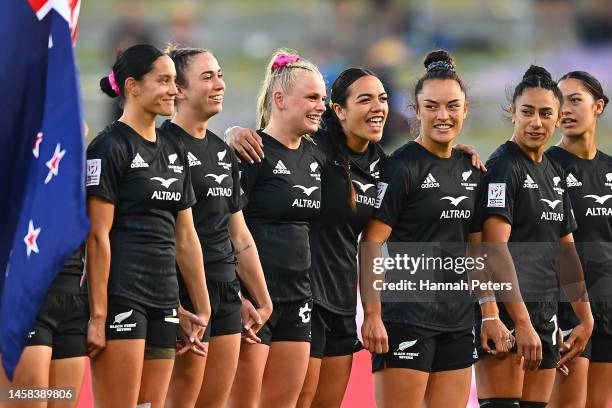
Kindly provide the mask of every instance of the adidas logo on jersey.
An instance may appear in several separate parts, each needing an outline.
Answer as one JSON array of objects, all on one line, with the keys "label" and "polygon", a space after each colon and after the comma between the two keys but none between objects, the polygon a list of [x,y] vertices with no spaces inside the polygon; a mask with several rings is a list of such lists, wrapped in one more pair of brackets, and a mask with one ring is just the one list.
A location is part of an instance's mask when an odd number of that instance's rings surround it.
[{"label": "adidas logo on jersey", "polygon": [[282,174],[291,175],[290,169],[289,171],[281,160],[279,160],[276,165],[273,171],[273,174]]},{"label": "adidas logo on jersey", "polygon": [[576,178],[572,173],[569,173],[566,179],[567,188],[568,187],[575,187],[582,186],[582,182],[581,182],[578,180]]},{"label": "adidas logo on jersey", "polygon": [[149,167],[149,164],[146,162],[144,160],[138,152],[135,157],[133,159],[130,166],[132,168],[144,168]]},{"label": "adidas logo on jersey", "polygon": [[426,188],[435,188],[440,187],[440,185],[432,175],[433,174],[429,173],[428,174],[426,178],[423,183],[422,182],[421,188],[425,189]]},{"label": "adidas logo on jersey", "polygon": [[190,152],[188,152],[188,157],[189,165],[190,167],[197,166],[202,164],[196,156]]},{"label": "adidas logo on jersey", "polygon": [[529,174],[527,174],[523,186],[523,188],[533,189],[537,189],[538,187],[538,186]]}]

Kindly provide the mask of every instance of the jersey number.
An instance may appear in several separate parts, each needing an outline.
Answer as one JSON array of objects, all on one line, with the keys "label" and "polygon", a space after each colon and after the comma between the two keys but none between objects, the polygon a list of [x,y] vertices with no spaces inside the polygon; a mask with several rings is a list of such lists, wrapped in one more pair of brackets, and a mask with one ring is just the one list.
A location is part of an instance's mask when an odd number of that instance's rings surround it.
[{"label": "jersey number", "polygon": [[549,322],[553,322],[555,327],[555,328],[552,334],[552,344],[553,346],[557,345],[557,333],[559,328],[558,327],[557,317],[555,313]]}]

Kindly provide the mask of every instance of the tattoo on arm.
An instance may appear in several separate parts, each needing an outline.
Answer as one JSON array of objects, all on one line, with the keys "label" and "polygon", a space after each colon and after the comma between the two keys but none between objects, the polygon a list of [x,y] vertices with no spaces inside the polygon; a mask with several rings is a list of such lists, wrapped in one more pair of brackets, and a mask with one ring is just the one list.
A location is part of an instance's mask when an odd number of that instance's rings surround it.
[{"label": "tattoo on arm", "polygon": [[246,246],[242,248],[235,251],[235,255],[237,255],[242,252],[252,247],[252,245],[251,244],[247,244]]}]

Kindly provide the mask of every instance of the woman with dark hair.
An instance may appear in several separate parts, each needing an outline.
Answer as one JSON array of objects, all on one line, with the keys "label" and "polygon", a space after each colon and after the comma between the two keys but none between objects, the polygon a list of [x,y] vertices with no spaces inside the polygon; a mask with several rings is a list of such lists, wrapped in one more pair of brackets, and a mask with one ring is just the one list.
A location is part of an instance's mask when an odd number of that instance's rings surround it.
[{"label": "woman with dark hair", "polygon": [[[510,109],[514,126],[512,138],[499,147],[489,158],[486,177],[487,193],[479,205],[483,242],[496,243],[495,250],[508,252],[508,263],[497,267],[506,271],[515,269],[521,295],[496,304],[494,297],[488,304],[488,311],[475,319],[477,335],[487,320],[494,319],[514,331],[516,347],[503,357],[479,353],[479,360],[476,365],[476,378],[480,403],[483,407],[545,407],[550,397],[555,377],[555,368],[559,366],[558,349],[557,295],[559,290],[554,248],[559,244],[568,251],[573,251],[573,231],[576,226],[567,189],[566,177],[563,169],[544,154],[545,147],[559,121],[563,95],[546,69],[531,65],[513,92]],[[588,303],[575,296],[570,303],[580,322],[573,330],[573,352],[581,352],[586,346],[593,327],[593,320]],[[528,249],[519,243],[531,243]],[[567,280],[561,275],[561,283]]]},{"label": "woman with dark hair", "polygon": [[351,370],[353,354],[362,348],[358,339],[355,319],[357,296],[357,238],[373,212],[377,191],[376,185],[379,177],[379,166],[385,155],[379,145],[388,111],[387,94],[381,82],[373,72],[359,68],[349,68],[340,74],[331,86],[331,98],[322,119],[322,129],[313,135],[316,144],[325,155],[326,160],[322,170],[322,204],[320,217],[313,223],[310,236],[312,261],[311,278],[314,304],[312,315],[312,339],[308,372],[298,403],[299,407],[315,406],[319,407],[340,406],[347,386]]},{"label": "woman with dark hair", "polygon": [[562,361],[569,368],[569,374],[565,376],[557,374],[550,406],[555,407],[607,407],[612,400],[612,304],[610,300],[612,261],[612,204],[609,200],[612,184],[609,180],[612,169],[612,158],[597,149],[596,136],[598,119],[603,113],[609,101],[599,81],[589,73],[582,71],[572,71],[561,77],[558,84],[564,99],[561,111],[560,128],[563,135],[559,143],[546,151],[547,156],[560,164],[566,172],[566,183],[578,227],[573,233],[590,293],[594,322],[593,334],[589,345],[581,354],[575,346],[577,334],[572,329],[580,322],[567,302],[559,304],[559,327],[563,334],[563,343],[561,347]]},{"label": "woman with dark hair", "polygon": [[[250,323],[252,336],[267,319],[272,311],[272,305],[254,241],[246,225],[242,212],[242,202],[238,162],[235,155],[221,139],[208,129],[209,120],[221,111],[225,87],[222,69],[211,51],[197,48],[170,47],[167,52],[176,65],[178,93],[174,118],[164,122],[160,129],[184,144],[187,150],[191,178],[197,201],[192,210],[195,224],[204,255],[207,285],[211,303],[212,315],[202,341],[209,346],[206,357],[193,353],[187,353],[176,358],[166,404],[170,407],[217,407],[226,405],[237,368],[242,333],[240,283],[244,284],[258,306],[254,318],[257,324]],[[193,313],[193,304],[179,275],[179,293],[182,306]]]},{"label": "woman with dark hair", "polygon": [[201,347],[198,340],[208,320],[210,309],[203,268],[202,254],[190,207],[196,203],[187,166],[189,161],[183,144],[154,127],[156,115],[172,115],[177,90],[175,83],[176,73],[173,61],[161,51],[151,45],[134,45],[117,58],[110,74],[101,79],[100,86],[107,95],[120,98],[124,104],[123,115],[98,135],[87,148],[88,179],[87,183],[88,209],[91,227],[87,240],[87,270],[90,316],[87,338],[92,365],[92,382],[96,406],[106,407],[129,406],[149,402],[153,408],[163,406],[172,370],[179,319],[179,298],[176,268],[178,264],[200,322],[187,330],[194,347]]},{"label": "woman with dark hair", "polygon": [[[379,252],[382,243],[419,243],[429,252],[428,243],[439,243],[443,249],[454,256],[465,257],[467,241],[480,242],[480,234],[473,215],[483,177],[481,172],[473,169],[469,157],[452,148],[468,112],[466,88],[456,69],[452,57],[444,50],[429,52],[424,61],[426,71],[416,84],[414,94],[414,107],[420,126],[418,137],[398,149],[383,165],[377,208],[363,233],[361,257],[367,260],[371,251]],[[377,404],[386,407],[404,406],[465,407],[468,401],[471,379],[471,367],[474,361],[473,308],[469,290],[461,290],[452,300],[412,302],[408,304],[400,301],[385,300],[385,292],[380,299],[372,298],[368,290],[370,283],[362,269],[362,298],[364,305],[364,323],[362,329],[364,346],[373,353],[372,366]],[[496,343],[501,345],[512,336],[496,322],[491,322],[486,328]],[[462,286],[468,281],[465,273],[451,271],[442,279]],[[443,270],[427,271],[427,279],[442,276]],[[388,273],[384,282],[393,280]]]},{"label": "woman with dark hair", "polygon": [[[352,365],[352,354],[362,348],[357,336],[355,319],[357,296],[357,238],[372,215],[377,196],[377,182],[382,164],[386,157],[379,145],[388,111],[386,91],[377,76],[370,70],[359,68],[348,68],[339,75],[332,85],[330,99],[322,119],[322,127],[311,136],[326,158],[322,173],[322,203],[320,217],[311,224],[310,243],[312,261],[311,280],[314,304],[312,314],[312,339],[308,371],[297,406],[340,406],[348,383]],[[250,160],[259,160],[260,141],[256,133],[247,129],[231,129],[228,135],[228,144]]]}]

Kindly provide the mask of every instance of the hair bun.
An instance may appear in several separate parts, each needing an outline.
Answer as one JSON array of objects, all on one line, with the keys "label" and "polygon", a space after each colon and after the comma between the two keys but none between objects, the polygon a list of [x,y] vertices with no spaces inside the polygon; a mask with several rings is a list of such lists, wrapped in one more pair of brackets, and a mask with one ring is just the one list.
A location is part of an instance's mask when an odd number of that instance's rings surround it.
[{"label": "hair bun", "polygon": [[447,51],[443,50],[437,50],[428,53],[424,60],[424,64],[425,68],[429,71],[438,68],[438,69],[442,68],[451,70],[455,70],[455,64],[453,59]]},{"label": "hair bun", "polygon": [[112,98],[114,98],[118,96],[118,95],[112,87],[110,83],[109,78],[110,77],[106,76],[102,78],[101,78],[99,82],[100,87],[103,92],[108,96]]},{"label": "hair bun", "polygon": [[550,80],[552,81],[552,77],[550,73],[544,68],[539,66],[533,65],[531,65],[525,73],[524,72],[523,79],[525,79],[531,77],[538,77],[543,79]]}]

